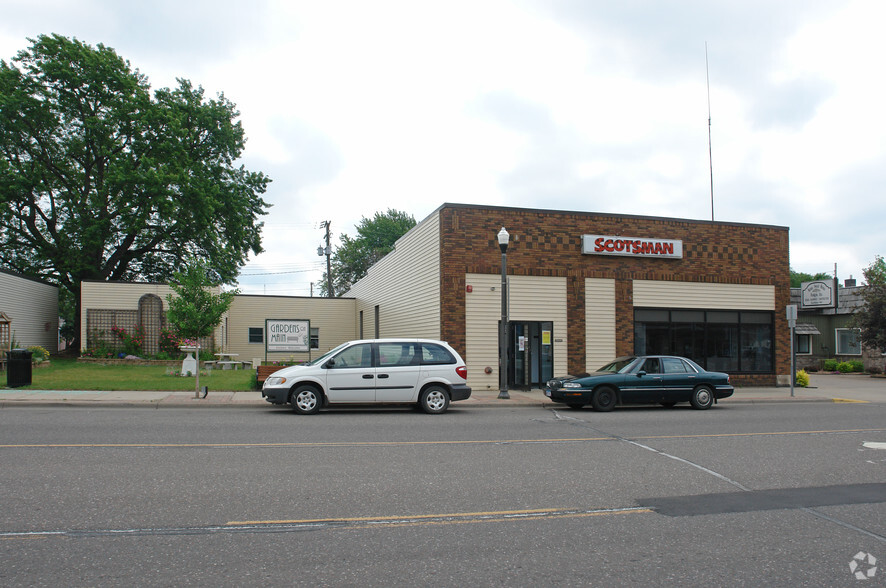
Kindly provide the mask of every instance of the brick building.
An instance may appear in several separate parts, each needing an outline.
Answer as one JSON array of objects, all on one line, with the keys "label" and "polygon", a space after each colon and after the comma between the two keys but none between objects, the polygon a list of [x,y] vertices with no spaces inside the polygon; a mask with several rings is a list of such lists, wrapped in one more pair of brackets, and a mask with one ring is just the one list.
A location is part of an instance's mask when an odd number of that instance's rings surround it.
[{"label": "brick building", "polygon": [[730,372],[736,384],[785,385],[790,371],[790,335],[783,309],[789,304],[789,235],[786,227],[622,215],[453,204],[444,204],[418,225],[346,295],[357,300],[359,337],[427,336],[446,340],[464,355],[469,368],[469,382],[473,387],[495,389],[498,385],[498,327],[501,316],[501,253],[495,236],[503,226],[511,236],[507,252],[508,296],[508,383],[514,387],[536,387],[554,375],[592,371],[615,357],[635,353],[673,353],[690,357],[708,369]]}]

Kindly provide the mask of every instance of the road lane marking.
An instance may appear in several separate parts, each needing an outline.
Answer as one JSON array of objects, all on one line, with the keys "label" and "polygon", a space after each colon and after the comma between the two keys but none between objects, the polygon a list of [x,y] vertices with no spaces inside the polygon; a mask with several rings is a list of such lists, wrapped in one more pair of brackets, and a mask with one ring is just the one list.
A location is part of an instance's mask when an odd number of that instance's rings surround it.
[{"label": "road lane marking", "polygon": [[643,512],[651,512],[651,509],[632,507],[623,508],[583,510],[569,509],[539,509],[494,511],[463,513],[435,514],[404,516],[360,517],[316,519],[275,520],[233,521],[226,523],[231,526],[261,525],[308,524],[341,523],[373,523],[378,524],[412,522],[427,520],[448,521],[472,519],[478,520],[497,519],[503,520],[511,519],[571,516],[586,516]]},{"label": "road lane marking", "polygon": [[653,513],[653,509],[646,507],[626,507],[603,509],[546,509],[512,510],[465,513],[368,517],[353,517],[287,520],[232,521],[225,524],[189,527],[166,527],[119,529],[69,530],[13,532],[0,532],[0,540],[28,539],[58,537],[79,538],[102,537],[139,537],[151,535],[201,535],[223,533],[274,533],[319,530],[361,529],[376,528],[395,528],[399,527],[523,521],[568,518],[598,517]]},{"label": "road lane marking", "polygon": [[[0,444],[0,449],[55,448],[138,448],[149,449],[182,448],[299,448],[380,447],[433,445],[488,445],[578,443],[617,440],[611,436],[596,436],[592,437],[525,439],[464,440],[400,441],[373,442],[369,441],[337,442],[290,442],[268,443],[64,443],[22,444]],[[872,432],[884,432],[886,428],[865,428],[863,429],[845,429],[727,433],[674,435],[651,435],[630,437],[635,440],[690,439],[806,435],[837,434]]]}]

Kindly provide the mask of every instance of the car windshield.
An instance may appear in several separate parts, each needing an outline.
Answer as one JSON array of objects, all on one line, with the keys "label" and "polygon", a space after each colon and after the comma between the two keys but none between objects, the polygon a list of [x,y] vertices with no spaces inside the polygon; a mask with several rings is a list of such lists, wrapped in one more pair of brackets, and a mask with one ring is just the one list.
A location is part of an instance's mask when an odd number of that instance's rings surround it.
[{"label": "car windshield", "polygon": [[622,373],[628,371],[629,367],[636,361],[637,357],[626,357],[617,359],[610,363],[598,369],[597,372],[612,373]]},{"label": "car windshield", "polygon": [[329,351],[317,358],[309,361],[302,365],[307,365],[311,366],[320,364],[322,363],[346,347],[350,343],[344,343]]}]

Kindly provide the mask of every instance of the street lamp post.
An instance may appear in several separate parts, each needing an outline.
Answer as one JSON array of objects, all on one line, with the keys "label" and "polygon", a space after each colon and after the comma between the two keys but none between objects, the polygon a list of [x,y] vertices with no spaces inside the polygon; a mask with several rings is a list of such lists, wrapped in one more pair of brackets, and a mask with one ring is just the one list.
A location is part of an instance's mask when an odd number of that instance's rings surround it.
[{"label": "street lamp post", "polygon": [[507,324],[508,320],[507,301],[507,280],[506,257],[509,239],[509,234],[503,226],[501,230],[497,235],[497,238],[501,252],[501,311],[502,315],[499,327],[500,377],[500,388],[499,399],[510,399],[507,384]]}]

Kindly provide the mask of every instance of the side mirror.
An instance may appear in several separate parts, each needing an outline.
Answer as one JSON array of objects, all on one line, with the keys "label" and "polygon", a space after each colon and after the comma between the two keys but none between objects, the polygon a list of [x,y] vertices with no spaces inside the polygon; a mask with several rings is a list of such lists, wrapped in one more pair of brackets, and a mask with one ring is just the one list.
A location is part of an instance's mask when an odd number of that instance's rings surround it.
[{"label": "side mirror", "polygon": [[333,367],[335,366],[335,362],[334,358],[331,358],[325,363],[323,367],[328,369]]},{"label": "side mirror", "polygon": [[637,375],[638,378],[643,376],[647,375],[647,372],[644,370],[642,370],[638,372]]}]

